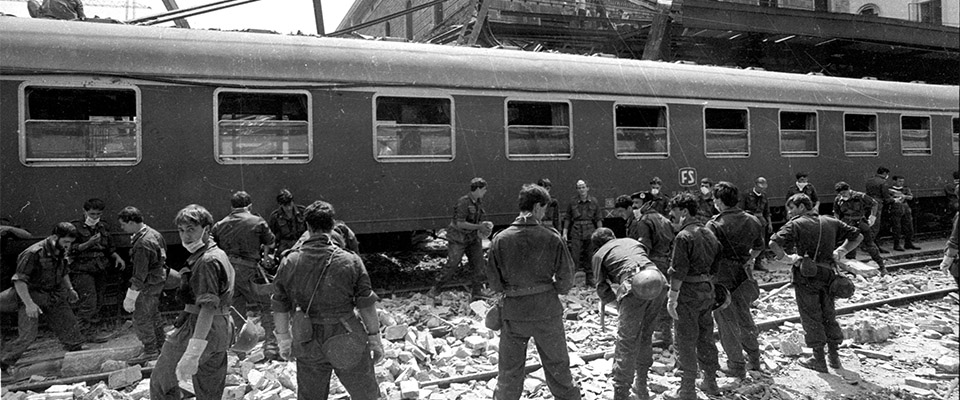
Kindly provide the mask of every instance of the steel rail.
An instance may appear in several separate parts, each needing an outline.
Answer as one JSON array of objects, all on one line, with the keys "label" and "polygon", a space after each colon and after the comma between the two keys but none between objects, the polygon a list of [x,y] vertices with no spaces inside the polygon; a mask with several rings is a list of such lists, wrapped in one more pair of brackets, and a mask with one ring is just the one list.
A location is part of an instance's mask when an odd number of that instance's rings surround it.
[{"label": "steel rail", "polygon": [[[896,264],[892,264],[886,267],[888,272],[904,270],[911,270],[938,265],[942,258],[931,258],[929,259],[917,260]],[[779,288],[786,284],[790,283],[792,281],[787,280],[783,281],[770,282],[759,284],[759,288],[767,291]],[[938,256],[942,254],[942,251],[931,251],[929,255],[925,252],[911,254],[917,256]]]}]

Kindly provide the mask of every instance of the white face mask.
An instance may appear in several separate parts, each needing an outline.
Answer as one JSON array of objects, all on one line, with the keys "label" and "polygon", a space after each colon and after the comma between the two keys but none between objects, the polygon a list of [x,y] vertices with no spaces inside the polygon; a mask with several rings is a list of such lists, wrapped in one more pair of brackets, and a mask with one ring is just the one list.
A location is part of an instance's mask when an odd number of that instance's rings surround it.
[{"label": "white face mask", "polygon": [[652,188],[650,191],[651,194],[654,195],[658,195],[660,192],[661,191],[657,188]]},{"label": "white face mask", "polygon": [[808,182],[798,182],[797,185],[800,190],[803,190],[808,184]]},{"label": "white face mask", "polygon": [[636,218],[640,218],[642,216],[643,212],[639,209],[634,209],[632,212],[634,217]]},{"label": "white face mask", "polygon": [[91,227],[96,225],[100,220],[100,218],[98,218],[94,219],[88,216],[87,215],[85,222],[86,225],[91,226]]},{"label": "white face mask", "polygon": [[202,240],[198,240],[191,243],[182,243],[182,246],[191,254],[195,252],[204,246],[204,242]]},{"label": "white face mask", "polygon": [[710,191],[710,188],[706,187],[701,187],[700,190],[703,195],[707,195]]}]

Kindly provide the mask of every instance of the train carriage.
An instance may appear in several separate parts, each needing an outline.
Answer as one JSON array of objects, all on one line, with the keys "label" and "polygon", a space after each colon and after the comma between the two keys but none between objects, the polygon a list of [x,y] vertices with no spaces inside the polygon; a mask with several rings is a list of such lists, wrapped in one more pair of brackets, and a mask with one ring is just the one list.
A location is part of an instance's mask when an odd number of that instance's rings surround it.
[{"label": "train carriage", "polygon": [[268,215],[280,188],[290,188],[300,203],[323,197],[338,206],[339,215],[360,234],[436,229],[448,224],[454,200],[467,191],[470,178],[482,175],[491,185],[484,205],[495,224],[507,224],[515,215],[515,194],[519,185],[545,177],[554,181],[554,193],[564,205],[574,194],[574,181],[584,178],[609,209],[617,195],[644,189],[650,177],[661,176],[669,193],[695,184],[697,175],[747,186],[757,174],[767,177],[775,207],[797,171],[806,171],[829,203],[834,182],[845,179],[858,189],[880,164],[905,175],[920,198],[940,197],[958,163],[958,87],[851,79],[645,61],[421,44],[9,18],[0,20],[0,214],[34,232],[45,233],[54,222],[77,218],[84,198],[102,197],[114,211],[131,204],[144,210],[150,223],[176,241],[172,219],[177,209],[189,203],[204,204],[218,217],[228,213],[231,192],[244,189],[253,195],[255,211]]}]

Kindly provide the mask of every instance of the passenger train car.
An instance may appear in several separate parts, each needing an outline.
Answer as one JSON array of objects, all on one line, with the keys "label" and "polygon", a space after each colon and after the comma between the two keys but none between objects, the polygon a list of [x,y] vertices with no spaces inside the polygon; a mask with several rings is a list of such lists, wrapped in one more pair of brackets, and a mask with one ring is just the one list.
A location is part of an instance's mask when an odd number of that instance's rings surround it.
[{"label": "passenger train car", "polygon": [[229,194],[240,189],[252,193],[255,211],[267,217],[281,188],[289,188],[301,204],[322,197],[337,206],[339,216],[360,234],[442,228],[449,222],[456,199],[467,192],[471,177],[484,177],[490,184],[484,203],[489,219],[502,226],[516,216],[516,194],[521,184],[549,177],[563,206],[575,195],[574,182],[583,178],[608,209],[617,195],[644,189],[652,176],[663,178],[667,192],[679,191],[703,177],[731,181],[746,189],[758,174],[768,178],[773,206],[779,206],[797,171],[807,171],[827,204],[833,200],[833,183],[844,179],[859,190],[880,164],[905,175],[919,197],[940,196],[958,164],[958,87],[851,79],[646,61],[406,43],[5,18],[0,23],[0,214],[36,233],[45,234],[56,221],[78,219],[84,199],[101,196],[108,204],[107,217],[128,204],[144,210],[148,223],[169,235],[169,243],[178,244],[172,220],[176,211],[190,202],[207,206],[218,219],[229,211]]}]

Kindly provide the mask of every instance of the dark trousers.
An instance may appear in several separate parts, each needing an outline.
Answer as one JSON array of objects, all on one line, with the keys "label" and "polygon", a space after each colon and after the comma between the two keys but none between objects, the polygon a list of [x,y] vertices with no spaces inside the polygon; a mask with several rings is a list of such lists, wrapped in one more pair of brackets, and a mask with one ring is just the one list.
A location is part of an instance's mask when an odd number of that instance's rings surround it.
[{"label": "dark trousers", "polygon": [[[264,292],[264,289],[258,287],[257,281],[260,277],[260,273],[256,264],[251,261],[230,257],[230,261],[235,270],[235,280],[233,304],[240,316],[246,318],[247,311],[254,310],[258,311],[261,317],[260,322],[265,331],[264,347],[265,351],[270,347],[276,348],[276,339],[274,333],[273,317],[269,294]],[[238,323],[237,330],[243,326]]]},{"label": "dark trousers", "polygon": [[434,285],[439,288],[448,283],[452,280],[455,274],[459,271],[463,255],[466,254],[468,258],[467,271],[471,277],[472,289],[477,292],[485,281],[484,268],[485,264],[483,254],[482,244],[476,234],[470,233],[477,239],[466,242],[449,241],[446,265],[440,276]]},{"label": "dark trousers", "polygon": [[805,334],[805,342],[807,346],[815,349],[821,348],[828,343],[841,343],[843,339],[842,331],[836,319],[835,299],[827,293],[828,283],[823,280],[809,280],[805,282],[795,282],[795,295],[801,321]]},{"label": "dark trousers", "polygon": [[714,302],[714,292],[711,284],[707,282],[701,283],[683,283],[678,300],[677,313],[679,318],[676,322],[677,328],[675,333],[680,365],[682,372],[682,380],[691,382],[695,380],[697,375],[697,366],[708,375],[714,375],[719,368],[718,353],[713,337],[714,323],[712,315],[712,309]]},{"label": "dark trousers", "polygon": [[618,308],[619,313],[617,339],[614,356],[613,371],[613,384],[616,399],[619,392],[624,398],[634,380],[636,374],[646,377],[648,371],[653,362],[652,353],[652,334],[659,321],[659,313],[666,301],[667,291],[664,290],[661,295],[652,300],[643,300],[631,293],[626,295],[619,303]]},{"label": "dark trousers", "polygon": [[574,384],[571,373],[562,318],[557,317],[534,321],[521,321],[505,320],[501,331],[498,369],[499,371],[497,387],[494,393],[494,400],[518,400],[522,393],[525,375],[523,371],[530,337],[534,339],[545,373],[546,383],[556,400],[577,400],[581,398],[579,388]]},{"label": "dark trousers", "polygon": [[[863,236],[863,239],[857,248],[862,249],[868,253],[873,261],[882,267],[884,266],[884,262],[879,252],[877,244],[875,243],[874,230],[879,230],[880,223],[878,219],[872,229],[866,221],[862,220],[858,222],[852,222],[844,221],[853,226],[856,226],[860,231]],[[855,259],[857,252],[855,248],[846,255],[846,259]]]},{"label": "dark trousers", "polygon": [[138,296],[133,314],[133,324],[137,337],[143,345],[144,353],[158,352],[165,341],[165,333],[163,329],[163,320],[159,312],[159,294],[155,295],[144,292]]},{"label": "dark trousers", "polygon": [[[713,312],[719,331],[721,344],[727,356],[727,366],[732,369],[741,370],[745,368],[744,351],[752,361],[758,361],[760,357],[758,339],[758,331],[750,310],[750,305],[742,296],[732,295],[731,303],[727,308]],[[736,293],[731,290],[731,294]]]},{"label": "dark trousers", "polygon": [[[331,337],[348,332],[341,324],[326,325],[322,324],[313,324],[313,339],[306,343],[296,346],[297,383],[298,387],[298,400],[326,400],[329,395],[331,373],[336,372],[338,379],[347,391],[351,399],[358,400],[371,400],[379,398],[379,388],[375,375],[373,362],[371,357],[362,357],[357,365],[349,369],[339,368],[334,368],[330,363],[322,350],[322,344]],[[349,322],[355,331],[363,331],[363,327],[357,319],[353,318]]]},{"label": "dark trousers", "polygon": [[[197,400],[220,400],[224,391],[227,368],[227,358],[226,351],[232,336],[232,324],[227,316],[213,316],[213,322],[206,339],[208,343],[199,360],[198,371],[193,377],[192,382]],[[195,329],[197,317],[193,314],[186,322],[169,336],[164,342],[156,365],[151,375],[150,390],[150,400],[176,400],[182,398],[176,375],[176,367],[187,347]]]},{"label": "dark trousers", "polygon": [[913,224],[912,211],[909,205],[901,203],[897,204],[895,203],[891,208],[891,231],[896,245],[902,238],[905,244],[910,243],[912,244],[913,232],[914,234]]},{"label": "dark trousers", "polygon": [[591,259],[595,249],[590,239],[590,235],[586,235],[586,239],[582,239],[583,235],[575,226],[569,234],[570,239],[569,249],[574,263],[575,271],[584,271],[588,286],[595,283]]},{"label": "dark trousers", "polygon": [[98,320],[100,298],[103,294],[98,290],[99,284],[99,274],[87,272],[75,272],[70,274],[71,282],[79,297],[79,301],[76,305],[76,316],[80,324],[82,330],[90,329]]},{"label": "dark trousers", "polygon": [[[658,330],[661,334],[661,339],[667,347],[674,342],[673,331],[674,321],[667,310],[666,305],[666,300],[664,300],[659,312],[657,332]],[[665,259],[659,259],[651,258],[651,259],[665,277],[668,277],[669,260]],[[663,293],[667,293],[666,288]]]},{"label": "dark trousers", "polygon": [[[75,346],[83,343],[83,338],[79,331],[75,317],[65,298],[60,293],[51,293],[39,292],[30,290],[30,296],[43,313],[39,316],[45,319],[50,329],[54,331],[63,346]],[[31,318],[27,316],[24,304],[20,302],[18,314],[18,338],[8,343],[0,354],[0,361],[8,365],[13,365],[37,338],[39,318]]]}]

